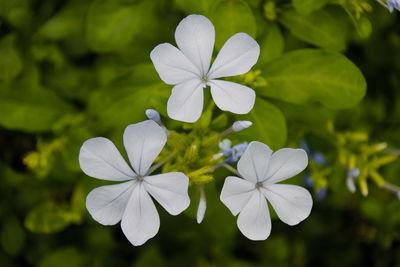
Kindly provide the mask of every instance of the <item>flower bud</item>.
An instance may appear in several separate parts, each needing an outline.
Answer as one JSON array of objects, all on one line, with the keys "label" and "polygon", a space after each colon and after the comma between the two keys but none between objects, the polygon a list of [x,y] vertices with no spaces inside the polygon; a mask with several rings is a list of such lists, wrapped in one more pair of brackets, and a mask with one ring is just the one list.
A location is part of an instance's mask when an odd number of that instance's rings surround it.
[{"label": "flower bud", "polygon": [[252,122],[250,121],[235,121],[232,126],[233,131],[235,132],[239,132],[251,126],[252,124]]},{"label": "flower bud", "polygon": [[159,112],[153,109],[147,109],[145,112],[147,117],[149,120],[153,120],[154,121],[160,125],[161,125],[161,121]]}]

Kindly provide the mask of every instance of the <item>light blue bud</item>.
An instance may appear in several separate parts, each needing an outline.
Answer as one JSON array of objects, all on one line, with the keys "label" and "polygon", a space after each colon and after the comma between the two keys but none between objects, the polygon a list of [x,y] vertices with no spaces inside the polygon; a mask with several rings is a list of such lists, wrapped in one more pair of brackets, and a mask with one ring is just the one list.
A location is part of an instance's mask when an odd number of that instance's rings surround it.
[{"label": "light blue bud", "polygon": [[159,112],[153,109],[147,109],[145,112],[147,117],[149,120],[153,120],[154,121],[160,125],[161,125],[161,121]]},{"label": "light blue bud", "polygon": [[235,121],[232,126],[233,131],[235,132],[239,132],[251,126],[252,124],[252,122],[250,121]]}]

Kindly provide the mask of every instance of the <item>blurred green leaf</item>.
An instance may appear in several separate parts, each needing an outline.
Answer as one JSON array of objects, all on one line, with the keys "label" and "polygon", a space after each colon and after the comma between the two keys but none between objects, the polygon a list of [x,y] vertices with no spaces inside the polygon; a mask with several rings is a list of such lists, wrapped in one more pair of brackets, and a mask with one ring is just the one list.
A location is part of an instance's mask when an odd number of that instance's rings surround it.
[{"label": "blurred green leaf", "polygon": [[14,256],[18,255],[22,248],[24,244],[25,234],[23,229],[18,219],[14,216],[8,216],[3,222],[1,233],[1,244],[3,249],[9,254]]},{"label": "blurred green leaf", "polygon": [[91,97],[89,103],[89,111],[97,117],[98,117],[104,126],[119,127],[124,127],[129,124],[137,122],[146,118],[144,111],[149,108],[154,108],[157,110],[166,109],[166,105],[171,89],[170,87],[161,82],[156,84],[133,88],[129,85],[111,86],[95,92]]},{"label": "blurred green leaf", "polygon": [[18,51],[15,46],[15,42],[16,36],[14,35],[7,35],[1,39],[0,44],[0,55],[1,53],[0,62],[0,81],[4,81],[7,82],[13,80],[21,71],[23,67],[21,58]]},{"label": "blurred green leaf", "polygon": [[174,3],[183,11],[187,14],[200,14],[205,15],[207,16],[210,12],[211,8],[216,1],[212,0],[174,0]]},{"label": "blurred green leaf", "polygon": [[88,266],[85,259],[83,254],[73,247],[67,247],[65,248],[59,249],[55,251],[50,252],[50,253],[45,255],[40,261],[38,266],[41,267],[55,267],[53,266],[62,267],[81,267]]},{"label": "blurred green leaf", "polygon": [[249,142],[252,141],[259,141],[265,143],[269,146],[274,150],[280,148],[285,145],[286,141],[287,135],[286,121],[284,116],[280,110],[276,106],[265,100],[259,97],[257,97],[254,107],[250,113],[246,115],[242,116],[237,116],[238,119],[243,120],[248,120],[254,123],[252,126],[238,133],[233,134],[232,136],[239,136],[241,140]]},{"label": "blurred green leaf", "polygon": [[364,96],[366,89],[366,82],[361,72],[352,62],[342,55],[338,53],[320,50],[305,49],[287,53],[281,57],[267,64],[262,67],[262,73],[267,82],[266,86],[258,88],[257,93],[263,96],[274,98],[293,103],[302,104],[311,103],[317,101],[330,108],[337,109],[349,108],[359,102]]},{"label": "blurred green leaf", "polygon": [[332,0],[292,0],[293,5],[298,13],[307,15],[308,14],[316,10],[320,9]]},{"label": "blurred green leaf", "polygon": [[59,98],[50,90],[32,85],[18,84],[7,86],[6,85],[0,86],[0,125],[9,129],[17,129],[32,132],[37,132],[50,130],[55,122],[66,113],[71,112],[72,108],[66,103]]},{"label": "blurred green leaf", "polygon": [[44,233],[48,234],[63,230],[66,227],[70,224],[70,218],[69,211],[68,207],[64,206],[57,205],[51,202],[47,202],[38,206],[31,210],[25,219],[25,227],[31,231],[35,233]]},{"label": "blurred green leaf", "polygon": [[46,22],[40,30],[40,33],[50,39],[57,40],[61,40],[69,38],[75,35],[83,34],[83,29],[85,16],[87,12],[89,1],[74,0],[68,3],[55,15],[51,19]]},{"label": "blurred green leaf", "polygon": [[245,1],[239,0],[219,0],[213,7],[211,14],[211,20],[214,24],[216,33],[215,45],[217,49],[220,49],[227,40],[233,35],[239,32],[244,32],[255,38],[257,33],[257,28],[256,21],[251,9]]},{"label": "blurred green leaf", "polygon": [[285,10],[280,18],[283,25],[290,29],[291,33],[300,39],[304,41],[320,47],[337,51],[341,51],[345,49],[346,45],[347,27],[346,23],[337,18],[333,12],[326,10],[322,10],[316,11],[306,16],[298,14],[295,10]]},{"label": "blurred green leaf", "polygon": [[146,17],[151,10],[149,10],[149,6],[144,2],[137,4],[131,4],[123,1],[95,0],[92,3],[88,11],[86,22],[86,41],[90,48],[98,52],[105,52],[114,51],[125,47],[131,43],[135,35],[136,34],[141,31],[141,27],[145,25]]},{"label": "blurred green leaf", "polygon": [[358,19],[353,16],[350,16],[351,19],[357,31],[357,32],[361,38],[366,38],[370,36],[372,32],[372,25],[370,21],[366,16],[362,15],[360,15],[362,16]]},{"label": "blurred green leaf", "polygon": [[259,66],[274,59],[278,57],[283,53],[284,47],[284,40],[281,32],[277,24],[268,23],[266,27],[266,31],[265,35],[261,38],[260,45],[260,56],[257,63]]}]

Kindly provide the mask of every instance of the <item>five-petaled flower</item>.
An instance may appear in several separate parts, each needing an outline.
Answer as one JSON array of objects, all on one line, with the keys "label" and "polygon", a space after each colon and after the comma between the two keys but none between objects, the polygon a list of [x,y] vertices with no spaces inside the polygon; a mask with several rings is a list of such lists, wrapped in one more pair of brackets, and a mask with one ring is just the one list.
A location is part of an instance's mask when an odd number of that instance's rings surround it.
[{"label": "five-petaled flower", "polygon": [[175,38],[178,48],[168,43],[161,44],[154,48],[150,56],[153,63],[162,80],[168,84],[175,85],[167,104],[168,115],[173,119],[186,122],[195,122],[200,117],[203,107],[203,89],[210,85],[212,97],[216,104],[221,110],[228,111],[238,114],[246,114],[254,107],[255,93],[251,88],[232,82],[216,79],[224,77],[239,75],[248,72],[257,61],[260,53],[260,48],[256,41],[246,33],[237,33],[227,40],[220,51],[210,69],[210,66],[215,37],[214,25],[206,17],[199,15],[190,15],[179,23],[176,29]]},{"label": "five-petaled flower", "polygon": [[277,151],[273,154],[271,149],[265,144],[258,142],[251,142],[238,163],[238,172],[242,175],[244,179],[236,177],[230,176],[226,178],[220,197],[221,201],[228,207],[235,217],[239,213],[237,224],[241,232],[248,238],[252,240],[266,240],[270,234],[271,228],[271,219],[269,214],[268,201],[272,205],[278,216],[282,221],[290,225],[295,225],[309,216],[313,202],[310,193],[305,189],[299,186],[283,184],[276,184],[299,173],[306,168],[308,161],[307,155],[305,151],[301,149],[296,149],[284,148]]},{"label": "five-petaled flower", "polygon": [[90,192],[86,200],[86,206],[93,219],[104,225],[113,225],[121,221],[121,227],[125,235],[134,246],[141,245],[157,234],[160,223],[158,212],[149,194],[156,200],[172,215],[177,215],[187,208],[190,202],[188,194],[188,177],[180,172],[172,172],[149,176],[149,170],[151,165],[163,148],[167,139],[165,132],[156,122],[149,120],[127,126],[123,136],[124,145],[133,170],[127,164],[113,143],[108,139],[101,137],[89,139],[82,145],[79,156],[80,168],[88,175],[95,178],[112,181],[126,181],[123,183],[99,187]]}]

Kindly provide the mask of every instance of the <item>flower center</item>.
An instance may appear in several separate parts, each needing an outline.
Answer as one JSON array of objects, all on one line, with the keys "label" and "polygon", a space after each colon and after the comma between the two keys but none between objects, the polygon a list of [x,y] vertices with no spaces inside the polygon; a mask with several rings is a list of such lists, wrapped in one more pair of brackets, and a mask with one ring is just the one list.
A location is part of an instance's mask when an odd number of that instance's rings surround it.
[{"label": "flower center", "polygon": [[258,182],[255,184],[255,188],[258,189],[262,187],[263,187],[263,186],[261,182]]},{"label": "flower center", "polygon": [[201,78],[201,82],[203,83],[207,83],[208,82],[208,78],[207,75],[203,75]]},{"label": "flower center", "polygon": [[139,181],[143,181],[144,179],[145,178],[139,175],[137,177],[138,182]]}]

